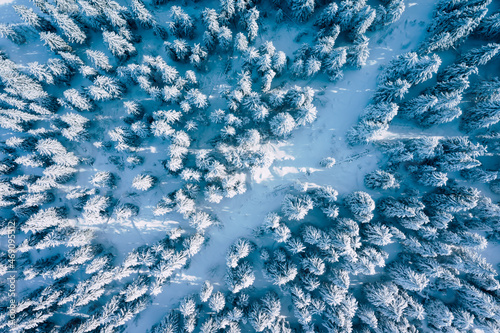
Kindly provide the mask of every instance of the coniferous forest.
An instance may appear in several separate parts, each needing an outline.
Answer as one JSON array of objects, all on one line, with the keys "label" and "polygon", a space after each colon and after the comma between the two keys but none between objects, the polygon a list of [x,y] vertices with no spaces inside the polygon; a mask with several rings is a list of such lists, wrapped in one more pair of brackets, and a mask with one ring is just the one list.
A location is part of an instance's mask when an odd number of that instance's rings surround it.
[{"label": "coniferous forest", "polygon": [[397,332],[500,333],[500,37],[500,1],[489,0],[0,0],[0,333],[246,333],[393,333]]}]

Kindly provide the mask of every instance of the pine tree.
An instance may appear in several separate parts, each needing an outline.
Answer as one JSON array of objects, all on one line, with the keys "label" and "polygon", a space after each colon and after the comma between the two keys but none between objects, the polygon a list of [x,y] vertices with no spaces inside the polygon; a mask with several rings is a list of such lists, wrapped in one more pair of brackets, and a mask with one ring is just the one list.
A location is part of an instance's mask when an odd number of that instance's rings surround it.
[{"label": "pine tree", "polygon": [[170,16],[172,21],[168,24],[173,35],[179,38],[193,38],[194,34],[194,29],[195,29],[192,18],[184,11],[183,11],[181,7],[177,6],[172,6],[170,12]]},{"label": "pine tree", "polygon": [[379,208],[383,216],[390,217],[403,218],[407,218],[415,217],[419,211],[420,211],[425,207],[423,203],[419,201],[417,197],[405,197],[397,199],[392,197],[388,197],[381,200]]},{"label": "pine tree", "polygon": [[242,261],[239,265],[234,268],[229,267],[225,279],[226,283],[230,291],[234,294],[239,293],[241,290],[252,286],[255,280],[255,276],[253,271],[253,267],[251,265],[248,261]]},{"label": "pine tree", "polygon": [[40,82],[42,82],[48,84],[54,84],[54,78],[47,67],[47,66],[39,64],[38,62],[31,62],[33,63],[28,63],[28,70],[30,75]]},{"label": "pine tree", "polygon": [[272,321],[272,319],[269,314],[261,305],[257,303],[253,303],[250,308],[249,317],[249,321],[252,326],[256,332],[261,332],[263,331],[271,325]]},{"label": "pine tree", "polygon": [[191,105],[199,109],[203,109],[207,108],[208,104],[208,101],[207,96],[202,93],[197,89],[191,89],[186,93],[185,98],[185,100]]},{"label": "pine tree", "polygon": [[94,108],[93,107],[92,103],[83,95],[77,90],[75,89],[69,89],[63,92],[63,94],[66,100],[74,107],[81,111],[90,111]]},{"label": "pine tree", "polygon": [[191,64],[193,64],[195,68],[202,70],[203,69],[203,65],[207,58],[208,53],[206,49],[198,44],[194,44],[193,48],[191,50],[191,55],[189,56],[189,60]]},{"label": "pine tree", "polygon": [[234,268],[238,265],[238,261],[243,258],[247,257],[254,248],[254,246],[248,240],[244,239],[240,239],[232,244],[227,253],[226,258],[226,263],[228,267]]},{"label": "pine tree", "polygon": [[296,126],[296,122],[290,114],[286,112],[282,112],[273,117],[269,123],[273,134],[279,137],[284,137],[289,135],[293,130]]},{"label": "pine tree", "polygon": [[205,237],[201,234],[199,233],[194,234],[194,235],[187,238],[183,241],[183,247],[188,257],[191,257],[198,253],[203,245],[205,241]]},{"label": "pine tree", "polygon": [[413,291],[421,291],[428,285],[429,281],[425,274],[420,274],[416,272],[407,266],[400,263],[395,264],[389,268],[389,274],[391,277],[393,282],[401,287],[406,290]]},{"label": "pine tree", "polygon": [[286,254],[285,250],[279,249],[274,252],[273,258],[265,262],[264,267],[264,273],[265,277],[272,281],[274,285],[282,286],[294,280],[298,272],[297,267]]},{"label": "pine tree", "polygon": [[220,3],[220,7],[222,12],[221,15],[224,19],[229,20],[231,20],[235,14],[236,12],[235,1],[233,0],[221,0]]},{"label": "pine tree", "polygon": [[97,76],[92,85],[87,88],[88,93],[92,99],[96,101],[107,100],[111,100],[119,98],[123,92],[123,88],[118,81],[114,79],[107,76]]},{"label": "pine tree", "polygon": [[338,47],[340,48],[333,49],[324,60],[324,67],[326,72],[329,76],[330,81],[335,81],[341,78],[343,74],[342,73],[342,67],[346,64],[347,60],[347,49],[344,47]]},{"label": "pine tree", "polygon": [[433,23],[429,28],[429,37],[422,47],[422,51],[427,53],[437,50],[444,50],[449,48],[464,40],[479,24],[487,12],[486,4],[483,0],[473,4],[463,3],[454,7],[456,2],[451,2],[449,6],[446,1],[441,1],[435,9]]},{"label": "pine tree", "polygon": [[234,46],[236,50],[242,53],[244,53],[248,48],[248,41],[246,37],[243,33],[240,32],[236,34],[235,39]]},{"label": "pine tree", "polygon": [[474,326],[474,322],[475,316],[469,312],[462,309],[452,309],[453,319],[453,326],[461,330],[465,330],[470,329]]},{"label": "pine tree", "polygon": [[214,223],[214,221],[212,217],[207,213],[203,212],[195,212],[190,218],[189,222],[192,227],[196,228],[198,232],[203,232]]},{"label": "pine tree", "polygon": [[132,186],[133,187],[138,190],[145,191],[150,189],[154,186],[157,181],[156,180],[154,176],[143,174],[139,174],[133,179]]},{"label": "pine tree", "polygon": [[290,0],[290,4],[293,17],[299,22],[303,22],[307,20],[312,14],[314,12],[315,6],[315,2],[312,0]]},{"label": "pine tree", "polygon": [[369,224],[364,227],[364,232],[365,240],[369,243],[379,246],[384,246],[393,243],[391,230],[385,225],[381,224]]},{"label": "pine tree", "polygon": [[282,205],[282,211],[287,218],[291,220],[295,220],[298,221],[303,219],[313,207],[313,203],[310,197],[306,195],[299,196],[295,196],[288,193],[283,200]]},{"label": "pine tree", "polygon": [[95,66],[106,71],[110,71],[113,67],[109,64],[109,59],[104,53],[100,51],[96,51],[88,49],[86,52],[87,57],[91,60],[94,65]]},{"label": "pine tree", "polygon": [[305,63],[304,72],[304,74],[306,78],[310,78],[320,71],[321,67],[321,61],[320,61],[314,57],[310,57]]},{"label": "pine tree", "polygon": [[66,220],[67,212],[63,207],[51,207],[44,210],[41,210],[31,216],[21,228],[22,231],[26,232],[30,231],[34,233],[38,232],[51,227],[58,226],[63,226],[69,224]]},{"label": "pine tree", "polygon": [[333,25],[336,20],[337,13],[338,11],[338,7],[337,3],[333,2],[327,5],[323,10],[314,24],[321,28],[325,28],[330,26]]},{"label": "pine tree", "polygon": [[302,268],[305,270],[315,275],[319,276],[324,274],[325,272],[326,267],[324,262],[323,259],[315,255],[311,255],[307,256],[307,255],[301,260]]},{"label": "pine tree", "polygon": [[395,22],[400,19],[405,9],[405,4],[403,0],[389,0],[391,1],[384,1],[387,2],[387,6],[385,7],[381,5],[377,8],[376,19],[374,23],[375,27],[381,27],[389,25]]},{"label": "pine tree", "polygon": [[139,211],[139,207],[129,203],[125,203],[115,208],[114,212],[118,220],[127,220],[138,215]]},{"label": "pine tree", "polygon": [[259,19],[260,13],[255,7],[251,7],[240,21],[245,28],[247,32],[248,40],[250,41],[254,41],[258,34],[258,29],[259,29],[257,21]]},{"label": "pine tree", "polygon": [[347,65],[358,68],[365,66],[369,55],[369,47],[368,49],[369,42],[368,38],[364,35],[360,35],[354,40],[353,45],[348,48],[347,51],[346,61]]},{"label": "pine tree", "polygon": [[379,85],[373,97],[374,103],[389,102],[393,102],[397,100],[401,100],[408,92],[411,84],[405,80],[398,79],[393,82],[389,81]]},{"label": "pine tree", "polygon": [[104,31],[102,32],[104,42],[107,44],[108,48],[115,57],[127,59],[128,58],[136,53],[136,48],[125,38],[123,36],[112,31]]},{"label": "pine tree", "polygon": [[376,170],[371,173],[367,174],[364,179],[365,186],[371,189],[375,189],[380,188],[382,189],[397,188],[399,185],[393,175],[389,173],[382,170]]},{"label": "pine tree", "polygon": [[73,74],[69,67],[63,60],[56,58],[52,58],[47,61],[47,67],[51,74],[54,78],[56,82],[58,82],[67,83],[70,79]]},{"label": "pine tree", "polygon": [[44,31],[48,31],[55,32],[55,27],[48,20],[34,12],[32,8],[28,8],[23,5],[16,5],[12,7],[24,22],[36,29],[42,32]]},{"label": "pine tree", "polygon": [[409,169],[417,182],[422,185],[427,186],[438,187],[445,186],[448,179],[447,174],[443,172],[437,171],[437,168],[427,165],[423,165],[418,167],[414,167]]},{"label": "pine tree", "polygon": [[353,18],[350,24],[351,25],[350,32],[352,39],[354,39],[358,36],[365,34],[374,22],[376,17],[376,10],[370,7],[372,6],[366,5],[359,11],[356,14]]},{"label": "pine tree", "polygon": [[461,119],[461,127],[468,131],[471,131],[483,128],[487,128],[499,122],[500,120],[500,99],[499,101],[487,102],[481,102],[476,104],[471,108],[467,109],[464,115]]},{"label": "pine tree", "polygon": [[474,31],[482,37],[482,38],[493,39],[497,38],[500,34],[500,13],[496,13],[486,17],[482,20],[481,21],[476,31]]},{"label": "pine tree", "polygon": [[479,290],[473,286],[465,285],[462,289],[458,291],[458,298],[461,305],[467,310],[479,317],[492,318],[497,315],[499,310],[498,305],[495,301],[492,296]]},{"label": "pine tree", "polygon": [[498,178],[498,173],[499,172],[495,171],[484,170],[480,168],[473,168],[471,169],[465,169],[460,172],[461,176],[470,181],[481,183],[488,183]]},{"label": "pine tree", "polygon": [[317,115],[317,110],[315,106],[310,104],[299,109],[296,117],[296,121],[299,126],[305,126],[305,125],[313,123],[316,119]]},{"label": "pine tree", "polygon": [[10,25],[4,24],[0,24],[0,37],[9,39],[12,42],[18,45],[22,45],[22,44],[26,43],[26,38],[24,34],[24,31],[22,31],[20,26],[11,24]]},{"label": "pine tree", "polygon": [[401,104],[400,110],[400,114],[404,117],[408,119],[417,118],[423,115],[428,113],[431,109],[433,107],[437,104],[438,100],[437,96],[429,95],[419,95],[419,96]]},{"label": "pine tree", "polygon": [[217,313],[223,310],[225,306],[226,302],[224,294],[220,292],[216,292],[211,295],[211,296],[209,300],[209,305],[210,309],[211,309]]},{"label": "pine tree", "polygon": [[91,224],[99,224],[104,222],[107,218],[109,214],[109,209],[111,205],[111,201],[109,197],[105,196],[98,195],[94,195],[86,202],[83,208],[84,214],[83,212],[83,217],[86,223]]},{"label": "pine tree", "polygon": [[430,208],[440,211],[451,212],[451,213],[468,210],[473,208],[477,205],[479,198],[479,192],[477,189],[470,187],[453,186],[440,187],[433,193],[428,194],[424,198],[424,203]]},{"label": "pine tree", "polygon": [[140,0],[133,0],[132,3],[132,9],[134,14],[136,18],[139,22],[144,28],[150,28],[156,25],[157,25],[156,21],[154,17],[146,7],[142,1]]},{"label": "pine tree", "polygon": [[479,48],[473,49],[468,52],[464,55],[462,60],[469,66],[481,66],[486,64],[494,58],[500,51],[500,44],[494,43],[490,43],[486,45]]},{"label": "pine tree", "polygon": [[179,315],[173,310],[165,316],[160,322],[156,324],[151,328],[150,333],[174,333],[178,331],[179,327]]},{"label": "pine tree", "polygon": [[232,45],[233,41],[232,33],[230,29],[225,26],[222,26],[219,31],[218,38],[218,42],[222,49],[226,51],[230,49]]},{"label": "pine tree", "polygon": [[203,302],[207,302],[209,299],[211,295],[213,290],[213,286],[207,281],[205,281],[200,291],[200,300]]},{"label": "pine tree", "polygon": [[348,208],[354,216],[357,219],[364,223],[369,222],[373,217],[373,213],[372,213],[375,208],[375,203],[368,193],[359,191],[358,192],[354,192],[349,195],[345,198],[345,202]]},{"label": "pine tree", "polygon": [[[17,71],[17,66],[9,60],[3,59],[0,58],[0,67],[3,69],[0,72],[0,79],[11,95],[14,95],[30,101],[47,99],[48,95],[43,89],[40,83]],[[22,115],[23,113],[17,111],[17,115]],[[16,112],[12,111],[9,113],[14,114]]]},{"label": "pine tree", "polygon": [[53,12],[53,16],[57,24],[61,29],[70,42],[79,44],[83,44],[86,41],[87,37],[85,32],[79,24],[69,16],[66,14],[57,12]]}]

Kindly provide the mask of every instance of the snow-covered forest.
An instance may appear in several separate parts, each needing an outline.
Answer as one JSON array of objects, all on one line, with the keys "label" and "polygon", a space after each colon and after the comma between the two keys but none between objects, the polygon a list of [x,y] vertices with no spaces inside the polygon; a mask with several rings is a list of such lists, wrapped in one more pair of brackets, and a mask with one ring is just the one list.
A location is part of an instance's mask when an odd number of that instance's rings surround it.
[{"label": "snow-covered forest", "polygon": [[500,333],[500,1],[491,0],[0,0],[0,332],[27,333],[236,333],[447,332]]}]

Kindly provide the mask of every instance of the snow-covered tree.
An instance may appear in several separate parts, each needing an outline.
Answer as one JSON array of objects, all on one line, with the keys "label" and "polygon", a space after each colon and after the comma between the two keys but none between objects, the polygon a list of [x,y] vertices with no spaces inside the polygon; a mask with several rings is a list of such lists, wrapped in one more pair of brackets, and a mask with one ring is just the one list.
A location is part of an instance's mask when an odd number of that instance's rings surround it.
[{"label": "snow-covered tree", "polygon": [[391,277],[393,282],[402,287],[403,289],[411,291],[421,291],[428,285],[429,281],[425,274],[421,274],[416,272],[410,268],[406,265],[400,264],[395,264],[389,268],[389,274]]},{"label": "snow-covered tree", "polygon": [[226,51],[229,50],[232,45],[233,39],[232,33],[230,29],[225,26],[222,26],[219,31],[218,38],[218,42],[221,48]]},{"label": "snow-covered tree", "polygon": [[286,284],[294,280],[298,273],[297,267],[289,257],[287,256],[285,251],[281,249],[277,249],[274,253],[273,257],[268,260],[264,265],[264,273],[266,277],[276,285],[281,286]]},{"label": "snow-covered tree", "polygon": [[91,111],[93,108],[93,106],[89,99],[77,90],[78,89],[70,88],[72,89],[65,90],[63,94],[66,100],[73,106],[79,110],[84,111]]},{"label": "snow-covered tree", "polygon": [[86,52],[87,57],[91,60],[94,65],[95,66],[106,71],[108,71],[113,68],[112,67],[109,62],[109,58],[102,52],[88,49]]},{"label": "snow-covered tree", "polygon": [[75,43],[82,44],[86,41],[87,37],[85,32],[82,28],[81,25],[69,16],[67,14],[58,12],[53,12],[53,16],[57,24],[61,29],[70,42]]},{"label": "snow-covered tree", "polygon": [[314,11],[315,7],[315,2],[312,0],[290,0],[290,8],[292,12],[293,17],[298,21],[301,22],[305,21],[311,16]]},{"label": "snow-covered tree", "polygon": [[234,268],[238,265],[238,261],[243,258],[247,257],[254,248],[254,245],[249,242],[248,240],[241,238],[231,245],[226,255],[226,263],[228,267]]},{"label": "snow-covered tree", "polygon": [[157,25],[156,21],[154,17],[141,0],[133,0],[132,3],[132,8],[134,15],[139,23],[141,25],[145,28],[150,28],[156,25]]},{"label": "snow-covered tree", "polygon": [[461,125],[465,130],[470,131],[483,128],[487,128],[499,122],[500,120],[500,100],[496,101],[490,102],[481,102],[476,104],[472,107],[467,110],[464,115],[461,119]]},{"label": "snow-covered tree", "polygon": [[380,27],[389,25],[395,22],[400,19],[405,9],[405,2],[402,0],[391,0],[386,2],[385,0],[386,6],[380,5],[378,6],[376,14],[376,19],[374,23],[375,27]]},{"label": "snow-covered tree", "polygon": [[288,219],[293,220],[299,221],[303,219],[313,207],[313,202],[311,198],[307,195],[295,196],[288,193],[283,200],[281,209],[283,213]]},{"label": "snow-covered tree", "polygon": [[194,24],[192,19],[181,7],[177,6],[172,6],[170,12],[171,22],[169,22],[169,27],[173,35],[179,38],[192,38],[194,34],[194,28],[195,30]]},{"label": "snow-covered tree", "polygon": [[219,291],[212,294],[209,299],[209,306],[213,311],[218,312],[222,311],[224,309],[226,302],[224,294]]},{"label": "snow-covered tree", "polygon": [[202,232],[213,224],[214,222],[213,218],[207,213],[203,212],[195,212],[190,218],[189,222],[192,227],[196,228],[198,232]]},{"label": "snow-covered tree", "polygon": [[444,211],[454,213],[454,212],[465,211],[474,208],[477,204],[480,198],[479,192],[476,188],[452,185],[452,186],[441,187],[434,192],[429,194],[424,197],[424,202],[427,207],[440,211]]},{"label": "snow-covered tree", "polygon": [[500,13],[497,12],[482,19],[476,31],[476,33],[480,35],[481,37],[489,39],[494,39],[500,36]]},{"label": "snow-covered tree", "polygon": [[465,64],[472,67],[475,66],[481,66],[485,65],[495,57],[500,51],[500,44],[496,43],[490,43],[479,48],[472,49],[465,54],[462,59]]},{"label": "snow-covered tree", "polygon": [[241,33],[237,33],[234,40],[234,48],[238,51],[243,53],[244,52],[248,49],[248,41],[246,37],[243,33],[239,32]]},{"label": "snow-covered tree", "polygon": [[102,35],[104,41],[107,45],[112,54],[119,58],[128,58],[136,53],[136,48],[125,38],[123,36],[112,31],[103,31]]},{"label": "snow-covered tree", "polygon": [[207,281],[205,281],[202,286],[201,290],[200,291],[200,300],[203,302],[207,302],[209,299],[211,295],[213,290],[213,286]]},{"label": "snow-covered tree", "polygon": [[273,134],[279,137],[284,137],[290,134],[296,126],[296,123],[293,117],[289,113],[285,112],[281,112],[273,117],[269,123],[270,123],[271,130]]},{"label": "snow-covered tree", "polygon": [[114,79],[110,77],[106,76],[97,76],[92,85],[87,88],[88,93],[91,98],[96,101],[116,99],[122,95],[123,91],[123,87]]},{"label": "snow-covered tree", "polygon": [[134,178],[132,182],[132,187],[138,190],[145,191],[149,190],[154,186],[157,181],[156,178],[150,175],[144,174],[140,174],[135,177]]},{"label": "snow-covered tree", "polygon": [[241,290],[252,286],[255,280],[255,277],[252,265],[247,261],[242,261],[239,265],[233,268],[229,267],[225,279],[228,287],[230,291],[234,294],[239,293]]},{"label": "snow-covered tree", "polygon": [[185,97],[186,101],[191,105],[199,109],[205,109],[208,105],[208,101],[207,96],[202,93],[197,89],[191,89],[186,93]]},{"label": "snow-covered tree", "polygon": [[384,246],[393,243],[391,230],[386,225],[382,224],[368,224],[364,227],[364,231],[363,233],[365,237],[364,239],[369,243],[379,246]]},{"label": "snow-covered tree", "polygon": [[397,100],[401,100],[408,92],[411,85],[406,80],[402,80],[398,78],[393,82],[389,81],[378,86],[377,90],[373,98],[375,103],[384,102],[392,102]]},{"label": "snow-covered tree", "polygon": [[379,188],[384,189],[397,188],[399,185],[393,174],[387,172],[382,170],[376,170],[371,173],[367,174],[364,179],[365,186],[371,189],[375,189]]},{"label": "snow-covered tree", "polygon": [[363,35],[359,35],[355,40],[352,46],[349,46],[347,50],[346,60],[346,64],[353,67],[359,68],[365,66],[369,55],[369,47],[368,49],[369,42],[368,38]]},{"label": "snow-covered tree", "polygon": [[24,22],[41,32],[46,31],[55,31],[55,28],[50,21],[41,16],[34,12],[34,10],[23,5],[16,5],[12,7]]},{"label": "snow-covered tree", "polygon": [[372,213],[375,208],[375,203],[368,193],[359,191],[358,192],[354,192],[350,194],[345,198],[345,202],[348,208],[356,219],[357,219],[364,223],[369,222],[373,217],[373,213]]},{"label": "snow-covered tree", "polygon": [[259,19],[260,13],[256,8],[257,7],[251,7],[240,21],[245,28],[246,28],[248,39],[250,41],[254,41],[257,36],[259,27],[257,21]]}]

